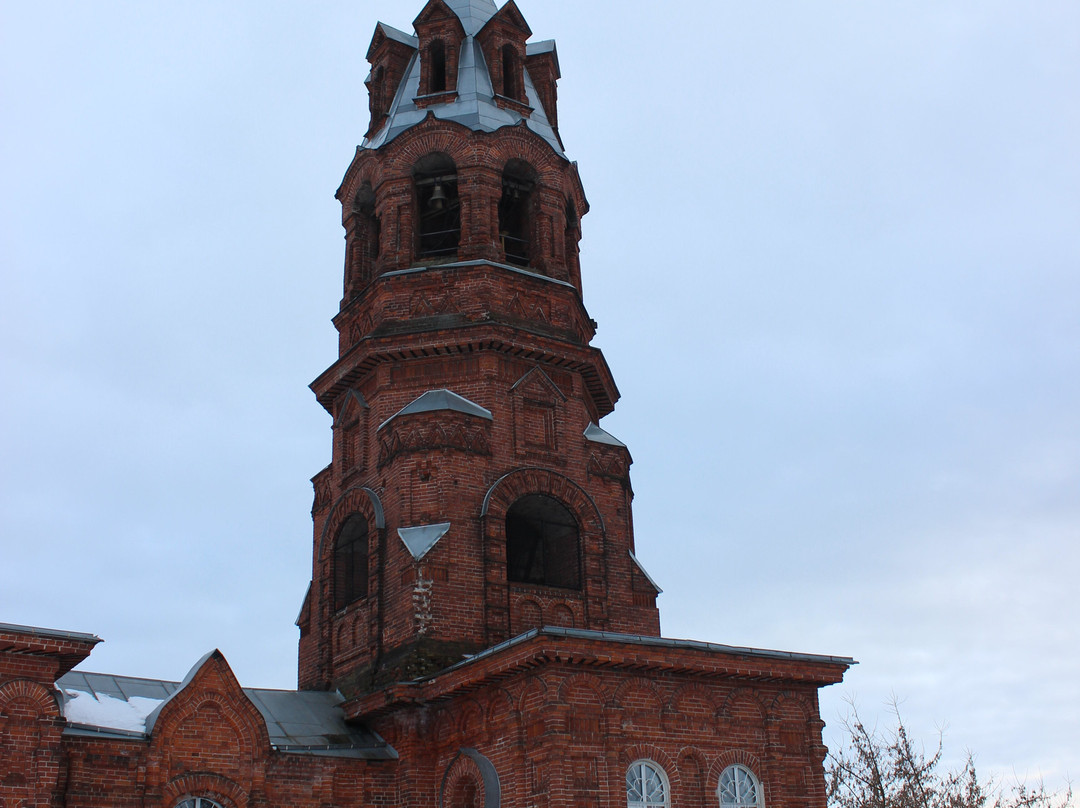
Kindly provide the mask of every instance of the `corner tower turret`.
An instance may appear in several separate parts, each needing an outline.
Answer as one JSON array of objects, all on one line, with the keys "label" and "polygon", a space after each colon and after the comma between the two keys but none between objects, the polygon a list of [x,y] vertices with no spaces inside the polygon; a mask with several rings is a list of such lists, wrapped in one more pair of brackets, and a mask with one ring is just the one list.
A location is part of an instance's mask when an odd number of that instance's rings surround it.
[{"label": "corner tower turret", "polygon": [[358,693],[389,680],[411,678],[438,669],[529,629],[546,625],[658,635],[657,590],[634,558],[628,449],[597,426],[619,397],[603,355],[590,345],[596,327],[584,307],[578,258],[579,218],[589,210],[576,168],[566,157],[555,124],[559,68],[554,42],[527,44],[532,33],[513,0],[499,9],[489,0],[430,0],[414,22],[415,36],[380,23],[369,48],[371,125],[339,188],[346,238],[344,294],[334,323],[339,333],[339,359],[311,385],[319,401],[333,417],[333,462],[315,477],[313,577],[300,617],[300,686]]}]

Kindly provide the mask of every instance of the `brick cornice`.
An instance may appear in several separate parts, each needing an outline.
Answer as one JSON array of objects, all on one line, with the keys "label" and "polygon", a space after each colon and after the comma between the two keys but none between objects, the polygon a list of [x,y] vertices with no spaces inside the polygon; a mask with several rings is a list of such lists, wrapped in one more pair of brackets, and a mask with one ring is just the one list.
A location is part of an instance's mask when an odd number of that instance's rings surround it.
[{"label": "brick cornice", "polygon": [[714,680],[796,683],[820,687],[840,682],[846,669],[856,663],[850,658],[801,654],[724,646],[714,644],[566,629],[546,628],[534,630],[492,648],[428,678],[395,684],[348,702],[344,707],[350,719],[374,718],[405,706],[444,701],[531,670],[548,666],[612,670],[623,672],[666,674]]}]

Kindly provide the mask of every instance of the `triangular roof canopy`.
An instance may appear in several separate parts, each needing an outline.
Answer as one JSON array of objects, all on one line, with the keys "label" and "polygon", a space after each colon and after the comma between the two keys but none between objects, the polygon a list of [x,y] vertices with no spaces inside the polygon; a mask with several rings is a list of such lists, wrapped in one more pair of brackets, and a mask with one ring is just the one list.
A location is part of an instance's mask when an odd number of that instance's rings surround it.
[{"label": "triangular roof canopy", "polygon": [[484,27],[488,27],[493,21],[499,21],[506,22],[524,32],[526,40],[533,34],[525,19],[521,13],[514,0],[508,0],[504,6],[490,19],[485,23]]},{"label": "triangular roof canopy", "polygon": [[499,12],[493,0],[442,0],[459,18],[467,36],[473,36],[482,29],[485,24]]}]

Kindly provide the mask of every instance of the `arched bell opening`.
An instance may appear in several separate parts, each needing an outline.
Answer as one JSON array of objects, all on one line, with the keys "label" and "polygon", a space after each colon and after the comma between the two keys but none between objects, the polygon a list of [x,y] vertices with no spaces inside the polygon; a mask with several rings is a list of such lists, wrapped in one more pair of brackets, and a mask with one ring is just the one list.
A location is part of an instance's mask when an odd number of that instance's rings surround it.
[{"label": "arched bell opening", "polygon": [[380,254],[380,222],[375,209],[375,195],[370,183],[364,183],[354,198],[350,215],[346,223],[347,242],[346,249],[345,296],[351,297],[359,293],[362,289],[373,277],[377,260]]},{"label": "arched bell opening", "polygon": [[535,186],[535,172],[528,164],[520,160],[512,160],[507,163],[502,176],[502,192],[499,205],[499,231],[501,246],[507,263],[522,267],[529,266],[533,255],[532,232],[532,213],[533,193]]},{"label": "arched bell opening", "polygon": [[427,261],[454,260],[457,256],[461,233],[460,210],[456,164],[447,154],[433,153],[421,159],[416,165],[413,172],[417,207],[416,252],[419,259]]},{"label": "arched bell opening", "polygon": [[580,564],[580,535],[578,523],[572,512],[560,501],[544,494],[532,494],[519,498],[506,513],[507,579],[511,582],[534,584],[567,589],[581,589]]}]

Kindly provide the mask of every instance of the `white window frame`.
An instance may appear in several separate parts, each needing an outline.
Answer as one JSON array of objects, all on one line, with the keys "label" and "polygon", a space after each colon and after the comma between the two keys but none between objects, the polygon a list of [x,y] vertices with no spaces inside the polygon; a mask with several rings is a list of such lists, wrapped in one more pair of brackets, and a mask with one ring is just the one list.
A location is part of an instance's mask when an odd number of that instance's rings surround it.
[{"label": "white window frame", "polygon": [[224,808],[217,802],[206,797],[190,796],[184,798],[176,804],[175,808]]},{"label": "white window frame", "polygon": [[[671,800],[670,782],[664,768],[654,761],[649,759],[638,759],[628,767],[626,774],[627,796],[627,808],[670,808]],[[646,766],[658,775],[663,787],[663,801],[648,800],[648,795],[641,793],[642,800],[632,800],[630,796],[630,780],[637,769],[637,781],[639,785],[644,781],[640,770]]]},{"label": "white window frame", "polygon": [[[764,800],[763,787],[761,781],[749,767],[741,764],[734,764],[725,768],[719,778],[716,792],[720,808],[764,808]],[[734,778],[735,796],[735,801],[725,801],[724,788],[725,777],[730,774]],[[748,777],[751,782],[755,799],[749,800],[742,792],[742,785]],[[739,777],[740,773],[744,775],[743,779]]]}]

